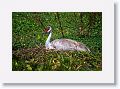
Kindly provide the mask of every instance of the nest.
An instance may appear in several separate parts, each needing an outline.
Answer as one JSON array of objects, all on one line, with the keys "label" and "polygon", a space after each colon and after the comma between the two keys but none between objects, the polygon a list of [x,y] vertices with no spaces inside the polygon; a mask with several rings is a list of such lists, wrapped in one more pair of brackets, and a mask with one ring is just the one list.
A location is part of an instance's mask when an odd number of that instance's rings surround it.
[{"label": "nest", "polygon": [[39,46],[41,47],[33,48],[26,48],[20,49],[13,51],[13,59],[12,57],[13,63],[13,70],[42,70],[42,71],[45,70],[73,70],[71,71],[76,70],[102,70],[102,56],[101,54],[97,54],[95,55],[91,53],[86,52],[74,51],[64,51],[50,50],[46,50],[44,46]]}]

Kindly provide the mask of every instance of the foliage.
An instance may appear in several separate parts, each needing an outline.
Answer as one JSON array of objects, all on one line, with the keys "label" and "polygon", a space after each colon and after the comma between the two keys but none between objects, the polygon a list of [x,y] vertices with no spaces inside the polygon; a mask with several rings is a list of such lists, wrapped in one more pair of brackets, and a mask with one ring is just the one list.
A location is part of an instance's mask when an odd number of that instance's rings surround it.
[{"label": "foliage", "polygon": [[[102,19],[102,13],[100,12],[41,12],[43,13],[35,12],[13,12],[12,15],[12,48],[13,52],[12,63],[12,70],[17,71],[36,71],[43,70],[41,71],[49,70],[53,71],[54,70],[65,71],[69,70],[78,71],[90,71],[94,70],[94,71],[98,70],[102,70]],[[75,51],[65,51],[45,50],[43,45],[44,45],[48,35],[44,36],[42,34],[43,30],[49,25],[52,27],[53,31],[52,39],[51,40],[62,38],[66,38],[75,40],[83,43],[90,48],[91,52],[91,53]]]}]

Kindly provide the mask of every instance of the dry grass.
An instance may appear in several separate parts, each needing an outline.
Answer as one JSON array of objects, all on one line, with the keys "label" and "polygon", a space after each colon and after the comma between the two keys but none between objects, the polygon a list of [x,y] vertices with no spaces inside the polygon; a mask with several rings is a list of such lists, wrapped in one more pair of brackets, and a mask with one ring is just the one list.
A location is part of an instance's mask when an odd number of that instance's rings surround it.
[{"label": "dry grass", "polygon": [[55,70],[56,71],[94,71],[92,70],[98,71],[102,70],[102,67],[101,54],[94,55],[91,53],[76,51],[60,51],[50,50],[46,50],[45,47],[41,46],[42,47],[36,48],[21,49],[19,50],[13,51],[13,70],[16,71],[46,71],[44,70],[53,71]]}]

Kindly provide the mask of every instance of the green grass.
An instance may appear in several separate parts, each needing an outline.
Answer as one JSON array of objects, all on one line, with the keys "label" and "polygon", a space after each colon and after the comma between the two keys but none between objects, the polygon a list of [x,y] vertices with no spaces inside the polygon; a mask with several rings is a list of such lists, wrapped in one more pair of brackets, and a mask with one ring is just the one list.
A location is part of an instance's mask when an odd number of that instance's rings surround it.
[{"label": "green grass", "polygon": [[[102,69],[102,36],[100,33],[102,32],[102,28],[101,13],[79,13],[75,12],[71,13],[59,13],[59,18],[58,20],[57,13],[33,13],[13,12],[12,15],[12,49],[13,51],[12,56],[13,54],[12,61],[12,70],[15,71],[101,71]],[[64,38],[66,38],[78,41],[83,43],[90,48],[91,52],[90,53],[86,52],[74,51],[65,51],[45,50],[45,49],[44,45],[47,38],[47,35],[44,36],[41,34],[46,26],[47,26],[50,25],[53,29],[53,33],[52,38],[51,40],[63,38],[63,35],[61,34],[62,30],[64,34]],[[81,27],[84,29],[82,34],[79,28]],[[94,16],[94,18],[90,19],[92,18],[89,16]],[[60,23],[58,22],[61,22],[61,26],[60,28]],[[80,21],[81,19],[82,17],[82,22]]]}]

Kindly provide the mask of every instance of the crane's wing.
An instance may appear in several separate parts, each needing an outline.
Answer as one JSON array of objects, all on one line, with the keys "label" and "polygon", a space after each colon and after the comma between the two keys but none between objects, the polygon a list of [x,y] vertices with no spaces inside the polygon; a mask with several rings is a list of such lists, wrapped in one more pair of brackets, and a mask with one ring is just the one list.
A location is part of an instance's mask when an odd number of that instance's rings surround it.
[{"label": "crane's wing", "polygon": [[89,48],[88,48],[82,43],[69,39],[57,39],[53,41],[52,40],[51,44],[55,49],[60,50],[75,50],[86,51],[90,51]]}]

